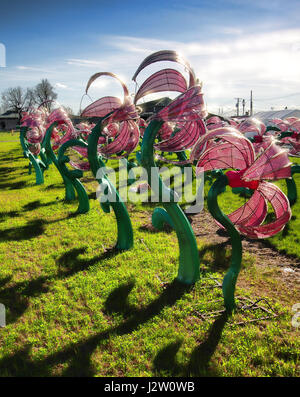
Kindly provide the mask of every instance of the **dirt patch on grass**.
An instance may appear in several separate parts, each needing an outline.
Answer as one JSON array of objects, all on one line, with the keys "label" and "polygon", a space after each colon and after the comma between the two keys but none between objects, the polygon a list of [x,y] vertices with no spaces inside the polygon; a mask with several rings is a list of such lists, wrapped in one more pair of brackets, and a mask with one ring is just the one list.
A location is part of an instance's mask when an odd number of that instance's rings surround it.
[{"label": "dirt patch on grass", "polygon": [[[243,252],[249,254],[254,260],[255,265],[261,274],[269,275],[280,283],[284,282],[284,285],[294,291],[294,293],[300,297],[300,259],[291,255],[286,255],[280,252],[271,246],[267,240],[253,240],[243,237],[242,240]],[[193,216],[188,216],[196,237],[205,239],[209,245],[220,245],[220,247],[230,247],[230,241],[227,232],[218,226],[208,211],[202,211],[202,212]]]}]

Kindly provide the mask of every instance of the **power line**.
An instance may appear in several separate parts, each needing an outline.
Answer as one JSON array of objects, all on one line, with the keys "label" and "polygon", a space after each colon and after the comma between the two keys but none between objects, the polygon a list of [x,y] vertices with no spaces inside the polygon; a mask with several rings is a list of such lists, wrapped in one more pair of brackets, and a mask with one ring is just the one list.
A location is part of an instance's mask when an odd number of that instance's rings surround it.
[{"label": "power line", "polygon": [[283,96],[270,98],[260,99],[255,99],[255,101],[268,101],[277,99],[281,99],[288,98],[288,97],[300,95],[300,92],[296,93],[295,93]]}]

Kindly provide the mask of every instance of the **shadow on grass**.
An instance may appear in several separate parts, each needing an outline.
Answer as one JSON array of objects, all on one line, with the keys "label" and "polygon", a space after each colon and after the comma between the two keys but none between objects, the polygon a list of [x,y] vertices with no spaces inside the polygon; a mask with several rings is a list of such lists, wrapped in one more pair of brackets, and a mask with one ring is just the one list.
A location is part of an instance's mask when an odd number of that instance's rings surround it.
[{"label": "shadow on grass", "polygon": [[[95,375],[96,371],[91,362],[91,356],[97,347],[115,335],[124,335],[132,332],[140,326],[159,314],[165,307],[173,306],[180,297],[191,288],[180,283],[175,280],[164,289],[160,296],[146,307],[141,309],[130,306],[129,314],[129,318],[119,325],[89,337],[79,342],[71,344],[67,347],[36,361],[31,358],[31,348],[29,344],[25,346],[11,355],[4,357],[0,360],[0,372],[5,376],[48,376],[52,374],[52,368],[57,366],[62,363],[68,363],[68,367],[62,374],[62,376],[73,376],[87,377]],[[122,285],[113,291],[106,301],[106,305],[111,311],[115,307],[112,303],[118,295],[119,290],[126,298],[126,289],[129,294],[131,292],[132,279],[127,286]],[[128,306],[117,306],[118,310],[128,312]]]},{"label": "shadow on grass", "polygon": [[25,311],[29,304],[29,298],[32,297],[39,296],[40,294],[48,292],[50,284],[54,281],[68,277],[80,271],[84,270],[102,260],[116,255],[119,252],[114,248],[110,250],[106,251],[102,254],[90,259],[79,259],[78,256],[85,253],[86,247],[75,248],[62,255],[57,261],[60,270],[54,276],[41,276],[34,279],[15,283],[14,285],[4,288],[6,284],[13,278],[10,276],[0,279],[0,302],[4,304],[8,310],[7,317],[7,324],[15,322]]},{"label": "shadow on grass", "polygon": [[44,190],[47,191],[53,189],[64,189],[65,187],[63,183],[58,183],[56,184],[52,184],[44,187]]},{"label": "shadow on grass", "polygon": [[31,202],[30,202],[22,207],[22,211],[31,211],[41,207],[45,207],[50,206],[57,203],[58,201],[59,200],[55,200],[45,203],[41,203],[40,200],[36,200]]},{"label": "shadow on grass", "polygon": [[178,363],[176,356],[182,344],[182,341],[176,341],[162,348],[157,354],[153,361],[153,366],[156,376],[181,376],[188,377],[211,376],[219,376],[213,368],[210,368],[210,362],[212,357],[215,352],[221,338],[224,327],[228,319],[228,315],[224,312],[213,323],[208,331],[206,339],[197,346],[192,353],[189,362],[185,365]]},{"label": "shadow on grass", "polygon": [[4,179],[5,177],[9,176],[10,173],[15,171],[18,168],[22,168],[20,167],[1,167],[0,170],[0,177]]},{"label": "shadow on grass", "polygon": [[58,265],[59,269],[58,273],[57,278],[61,278],[70,276],[74,274],[83,270],[87,270],[91,266],[102,260],[111,258],[121,252],[114,247],[105,251],[105,252],[90,259],[78,258],[78,256],[84,254],[86,251],[86,247],[81,247],[79,248],[74,248],[68,251],[63,254],[56,260],[56,264]]},{"label": "shadow on grass", "polygon": [[7,212],[1,212],[0,215],[0,223],[5,221],[8,218],[12,218],[20,216],[20,212],[18,211],[11,211]]},{"label": "shadow on grass", "polygon": [[138,228],[141,231],[153,234],[156,234],[162,232],[169,234],[173,232],[174,230],[173,228],[166,224],[165,223],[162,229],[163,230],[160,230],[156,228],[151,224],[153,223],[148,223],[150,224],[143,225]]},{"label": "shadow on grass", "polygon": [[157,376],[177,376],[181,375],[184,371],[184,366],[178,363],[176,356],[182,344],[182,340],[173,342],[164,347],[158,352],[153,361],[153,368]]},{"label": "shadow on grass", "polygon": [[10,190],[20,189],[25,187],[26,186],[26,182],[24,181],[18,181],[20,182],[8,183],[1,183],[0,185],[0,189],[4,189],[8,188]]},{"label": "shadow on grass", "polygon": [[45,226],[48,222],[45,221],[41,219],[37,219],[35,220],[30,221],[24,226],[14,227],[6,229],[0,231],[0,240],[5,241],[21,241],[40,236],[45,230]]},{"label": "shadow on grass", "polygon": [[77,213],[78,212],[69,214],[65,217],[49,221],[42,219],[37,219],[28,221],[26,225],[22,226],[8,228],[0,231],[0,241],[19,241],[26,240],[37,237],[43,234],[45,230],[45,226],[62,221],[68,219],[76,217],[81,214]]},{"label": "shadow on grass", "polygon": [[231,250],[228,256],[228,253],[226,253],[226,249],[229,245],[230,248],[230,240],[220,243],[210,245],[205,247],[199,251],[199,255],[201,262],[207,266],[213,271],[224,271],[224,269],[228,269],[230,265],[231,257]]},{"label": "shadow on grass", "polygon": [[205,341],[195,348],[191,356],[190,361],[186,369],[186,376],[215,376],[217,375],[214,370],[209,368],[209,364],[212,357],[216,349],[221,338],[224,327],[228,319],[228,315],[225,311],[216,319],[208,331],[208,335]]},{"label": "shadow on grass", "polygon": [[0,212],[0,223],[5,221],[8,218],[13,218],[17,217],[22,216],[23,212],[26,211],[31,211],[37,209],[41,207],[45,207],[50,206],[54,204],[57,204],[58,200],[50,201],[52,202],[42,203],[38,200],[31,202],[23,206],[21,211],[14,211],[4,212]]},{"label": "shadow on grass", "polygon": [[1,288],[10,281],[11,277],[4,279],[0,280],[0,300],[5,306],[7,310],[6,319],[7,324],[15,322],[25,311],[29,305],[29,297],[34,297],[44,293],[48,292],[48,288],[47,284],[48,280],[47,277],[42,276],[37,278],[33,280],[28,280],[17,283],[11,287]]},{"label": "shadow on grass", "polygon": [[91,199],[96,200],[97,198],[96,192],[92,192],[88,194],[88,198]]}]

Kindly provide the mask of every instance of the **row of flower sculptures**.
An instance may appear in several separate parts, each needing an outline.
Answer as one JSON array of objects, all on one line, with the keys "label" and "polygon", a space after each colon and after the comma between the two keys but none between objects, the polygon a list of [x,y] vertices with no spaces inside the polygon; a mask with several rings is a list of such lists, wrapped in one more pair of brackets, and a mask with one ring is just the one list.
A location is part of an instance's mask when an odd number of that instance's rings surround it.
[{"label": "row of flower sculptures", "polygon": [[[189,221],[176,201],[176,193],[166,187],[159,175],[154,158],[154,152],[176,152],[180,164],[195,165],[197,174],[202,168],[206,172],[220,170],[217,178],[210,188],[207,199],[208,209],[219,225],[227,230],[231,238],[232,250],[231,264],[223,280],[223,292],[225,308],[229,313],[235,308],[234,291],[242,260],[241,234],[251,238],[266,238],[274,235],[282,230],[291,217],[291,206],[297,199],[296,187],[292,177],[294,172],[299,172],[299,167],[290,163],[287,150],[280,147],[272,135],[282,138],[284,143],[292,143],[295,156],[298,144],[300,120],[290,119],[286,121],[276,120],[267,128],[260,121],[253,119],[240,122],[215,116],[208,117],[204,104],[201,85],[187,61],[173,51],[159,51],[147,57],[141,64],[133,77],[134,82],[143,69],[156,62],[170,61],[182,64],[189,75],[189,81],[177,70],[171,68],[160,70],[146,79],[137,91],[133,103],[126,86],[116,75],[106,72],[98,73],[92,76],[87,84],[86,93],[93,82],[101,76],[110,76],[121,82],[124,93],[123,101],[116,97],[103,97],[86,107],[82,112],[83,117],[97,119],[96,124],[84,123],[74,126],[64,110],[59,107],[49,114],[42,106],[24,115],[21,125],[20,136],[25,156],[29,157],[36,171],[36,180],[38,184],[43,182],[43,172],[52,162],[58,168],[65,185],[65,200],[74,200],[76,190],[79,201],[78,213],[86,213],[89,209],[88,195],[80,181],[84,171],[90,169],[100,185],[105,186],[107,201],[100,204],[105,213],[112,208],[116,216],[118,228],[117,248],[121,250],[130,249],[133,245],[133,232],[129,214],[117,191],[105,173],[105,160],[112,158],[127,158],[141,143],[136,156],[137,160],[148,172],[148,183],[158,196],[163,208],[155,208],[151,221],[158,228],[167,223],[173,227],[177,234],[180,253],[177,279],[191,285],[200,279],[200,262],[196,239]],[[145,122],[139,116],[136,105],[139,100],[149,94],[164,91],[179,91],[179,96]],[[250,198],[242,207],[228,215],[224,214],[218,206],[218,195],[225,191],[227,184],[233,189],[244,189]],[[268,182],[285,178],[288,189],[288,198],[275,184]],[[276,220],[264,224],[268,209],[268,202],[273,208]],[[81,156],[78,161],[71,160],[65,153],[71,147]],[[170,197],[169,203],[164,200],[165,194]],[[128,162],[128,168],[134,166],[133,162]],[[70,163],[72,171],[65,164]],[[191,154],[187,159],[186,150]],[[103,170],[100,178],[98,170]]]}]

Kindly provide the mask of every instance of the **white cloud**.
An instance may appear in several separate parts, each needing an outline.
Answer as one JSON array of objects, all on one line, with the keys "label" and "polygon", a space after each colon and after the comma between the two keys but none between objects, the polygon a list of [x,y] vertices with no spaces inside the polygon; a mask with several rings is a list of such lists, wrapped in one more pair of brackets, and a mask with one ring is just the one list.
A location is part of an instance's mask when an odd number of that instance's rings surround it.
[{"label": "white cloud", "polygon": [[64,84],[58,82],[56,83],[55,84],[55,85],[57,88],[66,89],[68,88],[68,86]]},{"label": "white cloud", "polygon": [[[44,64],[25,66],[21,65],[3,69],[0,90],[17,84],[26,86],[35,85],[43,78],[48,78],[59,90],[59,101],[77,110],[89,76],[100,71],[108,71],[121,75],[131,92],[135,92],[135,86],[131,79],[135,71],[144,58],[153,52],[164,49],[172,49],[178,51],[188,60],[203,84],[205,99],[209,108],[215,111],[220,107],[227,109],[234,109],[235,102],[234,98],[241,97],[249,101],[250,90],[253,90],[255,109],[267,109],[273,107],[298,105],[300,108],[300,96],[288,96],[300,92],[299,68],[300,62],[300,29],[275,30],[263,33],[247,34],[239,29],[225,27],[223,35],[217,40],[208,40],[196,41],[162,40],[144,37],[118,36],[102,36],[99,45],[100,51],[103,55],[103,59],[95,59],[95,52],[90,57],[49,60]],[[121,90],[118,84],[112,84],[110,79],[100,79],[96,80],[91,89],[91,94],[94,99],[107,95],[120,95]],[[166,65],[156,64],[145,69],[138,77],[139,83],[154,70]],[[173,62],[172,67],[177,67]],[[183,67],[177,66],[182,71]]]},{"label": "white cloud", "polygon": [[75,59],[69,59],[65,62],[70,65],[73,65],[87,67],[100,67],[102,68],[107,66],[107,63],[104,61],[93,60],[83,59],[77,59],[73,58]]}]

